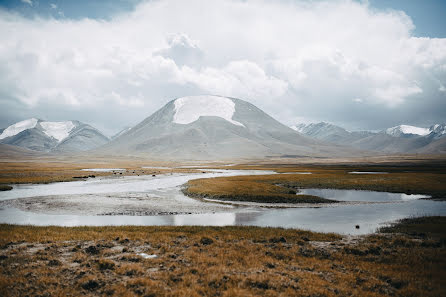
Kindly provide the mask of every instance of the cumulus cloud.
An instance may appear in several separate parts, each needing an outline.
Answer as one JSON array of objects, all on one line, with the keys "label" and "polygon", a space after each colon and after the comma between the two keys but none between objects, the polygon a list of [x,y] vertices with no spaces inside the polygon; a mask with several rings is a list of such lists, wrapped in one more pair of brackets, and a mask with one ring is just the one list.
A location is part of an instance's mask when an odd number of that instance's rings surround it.
[{"label": "cumulus cloud", "polygon": [[[371,9],[367,2],[345,1],[246,1],[163,0],[140,3],[133,12],[116,16],[107,21],[87,19],[78,20],[33,18],[29,19],[0,10],[0,32],[2,39],[0,46],[0,94],[2,98],[28,111],[29,116],[37,116],[53,104],[72,112],[72,118],[90,115],[86,110],[101,109],[104,113],[99,124],[104,127],[113,118],[111,130],[133,123],[138,116],[140,121],[173,97],[209,93],[237,97],[248,100],[289,125],[301,118],[347,123],[347,127],[365,128],[413,120],[420,107],[430,116],[424,119],[426,125],[446,118],[444,87],[446,83],[446,39],[413,37],[411,33],[415,25],[404,12]],[[119,111],[125,107],[128,112],[124,115]]]},{"label": "cumulus cloud", "polygon": [[204,54],[200,48],[197,41],[193,40],[186,34],[175,34],[167,37],[168,46],[158,51],[154,51],[155,56],[158,54],[166,58],[169,58],[175,61],[175,63],[179,66],[187,65],[192,67],[196,67],[200,65]]}]

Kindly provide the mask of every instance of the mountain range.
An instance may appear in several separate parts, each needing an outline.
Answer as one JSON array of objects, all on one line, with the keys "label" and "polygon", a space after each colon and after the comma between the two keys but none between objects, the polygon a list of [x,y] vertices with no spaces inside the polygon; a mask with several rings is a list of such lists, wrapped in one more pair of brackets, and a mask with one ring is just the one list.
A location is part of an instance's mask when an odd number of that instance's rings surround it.
[{"label": "mountain range", "polygon": [[[439,124],[426,128],[405,125],[401,125],[378,131],[349,131],[339,126],[323,122],[310,124],[300,124],[289,127],[282,124],[252,104],[240,99],[207,95],[183,97],[173,100],[135,126],[125,128],[110,139],[90,125],[77,121],[51,122],[33,118],[16,123],[4,129],[0,129],[0,149],[18,154],[22,152],[29,154],[33,152],[63,153],[89,151],[93,154],[122,155],[137,155],[159,159],[222,159],[274,157],[336,157],[361,156],[379,153],[446,153],[446,124]],[[14,146],[27,151],[15,150]]]},{"label": "mountain range", "polygon": [[31,150],[45,152],[68,152],[87,151],[103,145],[110,140],[98,130],[87,124],[77,121],[51,122],[33,118],[13,124],[0,132],[0,144],[4,144],[17,146]]},{"label": "mountain range", "polygon": [[300,133],[307,136],[324,141],[337,144],[347,144],[352,147],[362,150],[389,153],[442,153],[446,152],[446,147],[445,143],[446,135],[446,124],[437,124],[427,128],[418,127],[406,125],[400,125],[376,132],[366,131],[349,131],[339,126],[324,122],[318,123],[292,125],[291,128]]}]

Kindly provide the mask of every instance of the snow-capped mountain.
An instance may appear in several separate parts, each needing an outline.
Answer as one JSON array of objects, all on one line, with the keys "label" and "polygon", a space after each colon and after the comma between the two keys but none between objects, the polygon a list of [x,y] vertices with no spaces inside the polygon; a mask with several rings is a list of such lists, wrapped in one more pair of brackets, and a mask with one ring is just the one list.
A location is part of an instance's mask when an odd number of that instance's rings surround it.
[{"label": "snow-capped mountain", "polygon": [[131,129],[98,150],[102,152],[113,153],[141,154],[146,156],[161,157],[172,159],[214,159],[245,158],[290,155],[310,156],[347,154],[349,150],[340,148],[335,145],[329,145],[302,135],[277,121],[253,105],[243,100],[217,96],[190,96],[172,100],[159,110]]},{"label": "snow-capped mountain", "polygon": [[[310,137],[338,144],[347,145],[361,150],[374,151],[388,153],[408,153],[427,152],[431,153],[440,152],[445,148],[440,143],[432,144],[444,136],[446,132],[446,124],[440,124],[434,125],[429,128],[423,128],[406,125],[400,125],[386,129],[378,133],[367,131],[358,131],[350,132],[341,127],[327,123],[321,122],[322,123],[302,124],[294,125],[293,128]],[[429,149],[425,148],[429,145]]]},{"label": "snow-capped mountain", "polygon": [[301,124],[291,126],[291,128],[301,133],[314,138],[321,140],[343,145],[347,145],[351,142],[368,136],[374,133],[366,131],[351,132],[339,126],[324,122],[319,123]]},{"label": "snow-capped mountain", "polygon": [[446,135],[446,124],[434,124],[436,125],[432,125],[429,129],[429,133],[426,137],[435,139],[439,139],[445,137]]},{"label": "snow-capped mountain", "polygon": [[0,135],[0,143],[18,146],[37,151],[43,151],[48,152],[52,151],[63,152],[86,151],[106,143],[110,140],[96,129],[86,124],[76,121],[51,122],[47,121],[43,121],[35,118],[31,118],[14,124],[4,129]]},{"label": "snow-capped mountain", "polygon": [[423,128],[414,126],[406,125],[397,125],[399,126],[392,127],[384,130],[383,132],[389,135],[396,137],[414,137],[425,136],[429,134],[431,129],[427,128]]}]

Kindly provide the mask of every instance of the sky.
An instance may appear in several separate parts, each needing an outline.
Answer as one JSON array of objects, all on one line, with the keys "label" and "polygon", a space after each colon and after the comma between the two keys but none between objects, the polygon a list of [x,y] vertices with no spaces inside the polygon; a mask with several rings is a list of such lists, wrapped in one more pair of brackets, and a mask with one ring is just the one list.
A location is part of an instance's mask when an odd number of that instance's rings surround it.
[{"label": "sky", "polygon": [[239,98],[251,102],[286,125],[324,121],[340,125],[351,130],[378,130],[401,124],[427,127],[433,124],[446,122],[446,17],[446,0],[407,1],[403,0],[284,0],[280,1],[252,0],[155,0],[149,1],[127,0],[52,0],[0,0],[0,128],[32,116],[51,121],[76,120],[91,124],[110,136],[125,127],[137,124],[174,98],[192,95],[213,94]]}]

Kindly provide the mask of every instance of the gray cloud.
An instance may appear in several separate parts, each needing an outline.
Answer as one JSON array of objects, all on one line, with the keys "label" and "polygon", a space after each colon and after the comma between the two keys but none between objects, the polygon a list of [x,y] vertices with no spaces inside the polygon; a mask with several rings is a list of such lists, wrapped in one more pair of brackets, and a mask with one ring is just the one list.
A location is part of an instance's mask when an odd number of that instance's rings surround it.
[{"label": "gray cloud", "polygon": [[119,15],[107,21],[85,19],[79,20],[29,19],[0,10],[0,34],[2,41],[0,48],[0,125],[4,126],[31,116],[51,120],[78,119],[94,125],[111,134],[123,127],[138,122],[175,97],[207,93],[238,97],[250,101],[286,124],[292,124],[298,121],[330,121],[354,129],[378,129],[401,123],[425,126],[446,120],[446,39],[412,37],[414,25],[409,17],[402,12],[373,10],[367,4],[350,1],[276,1],[183,1],[165,0],[145,2],[137,6],[132,13]]}]

